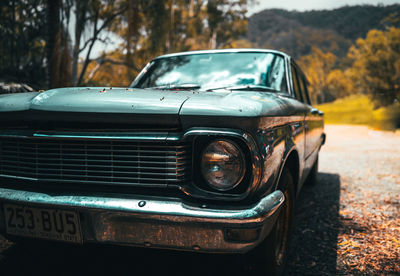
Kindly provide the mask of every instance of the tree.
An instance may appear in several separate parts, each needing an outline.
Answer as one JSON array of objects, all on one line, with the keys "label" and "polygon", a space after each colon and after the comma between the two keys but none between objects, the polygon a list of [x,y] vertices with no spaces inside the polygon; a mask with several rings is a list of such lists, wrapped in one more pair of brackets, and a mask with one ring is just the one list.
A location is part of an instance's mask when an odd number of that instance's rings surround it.
[{"label": "tree", "polygon": [[[247,47],[251,45],[239,37],[247,31],[247,20],[245,16],[247,4],[254,2],[250,0],[231,1],[225,0],[208,1],[202,0],[123,0],[130,7],[115,19],[110,29],[123,40],[118,49],[105,53],[90,66],[85,78],[93,84],[100,80],[95,74],[107,75],[101,67],[110,69],[110,65],[116,66],[117,71],[107,73],[111,75],[117,73],[125,72],[125,78],[122,83],[129,84],[147,62],[157,55],[174,52],[193,50],[238,46]],[[121,81],[120,74],[113,79]],[[110,76],[102,79],[113,80]],[[127,70],[122,70],[121,66],[125,66]]]},{"label": "tree", "polygon": [[71,67],[70,44],[68,31],[67,31],[62,24],[63,6],[62,0],[46,0],[46,43],[47,77],[47,87],[52,88],[67,86],[69,86],[71,82]]},{"label": "tree", "polygon": [[350,95],[356,91],[353,82],[351,78],[351,74],[349,70],[342,71],[341,69],[335,69],[331,71],[330,71],[328,75],[326,80],[327,84],[327,90],[334,99],[345,97]]},{"label": "tree", "polygon": [[325,53],[318,48],[317,47],[313,47],[310,55],[304,56],[299,59],[299,63],[303,69],[305,74],[307,77],[310,84],[309,90],[311,101],[314,103],[321,103],[334,100],[331,92],[329,88],[328,77],[334,66],[336,61],[336,56],[329,52]]},{"label": "tree", "polygon": [[[75,20],[74,31],[74,43],[72,55],[72,85],[75,86],[82,84],[85,74],[90,62],[93,62],[90,58],[93,48],[96,42],[108,43],[101,38],[101,33],[110,30],[114,22],[122,13],[126,12],[128,8],[127,1],[115,0],[89,0],[85,1],[77,0],[64,0],[68,11],[65,24],[67,29],[69,29],[71,7],[73,7],[73,16]],[[82,61],[82,66],[79,68],[80,57],[85,50],[86,52]]]},{"label": "tree", "polygon": [[[40,88],[84,85],[86,81],[101,85],[101,79],[96,78],[96,74],[106,74],[100,67],[117,68],[114,73],[112,69],[110,74],[124,72],[124,84],[130,82],[150,59],[161,54],[180,51],[237,46],[248,46],[248,42],[240,38],[247,30],[246,7],[252,0],[118,0],[6,0],[0,2],[0,34],[2,38],[0,42],[0,72],[2,76],[9,74],[30,84],[39,80]],[[107,37],[110,33],[119,36],[122,41],[118,48],[93,59],[92,54],[95,44],[99,42],[106,43],[110,41]],[[121,76],[107,78],[107,80],[122,80]]]},{"label": "tree", "polygon": [[391,27],[385,31],[373,30],[369,31],[365,39],[358,39],[355,45],[349,49],[348,57],[352,62],[351,72],[356,86],[362,91],[371,95],[376,107],[389,105],[394,103],[396,99],[400,101],[400,28]]},{"label": "tree", "polygon": [[228,44],[239,38],[241,35],[245,35],[247,31],[247,20],[246,15],[248,1],[213,0],[215,1],[207,1],[207,17],[210,41],[209,49],[228,47]]},{"label": "tree", "polygon": [[0,10],[1,14],[0,19],[0,76],[3,81],[15,81],[28,83],[34,87],[44,87],[46,76],[46,61],[45,46],[46,37],[44,32],[46,24],[45,2],[42,0],[9,0],[7,1],[0,1]]}]

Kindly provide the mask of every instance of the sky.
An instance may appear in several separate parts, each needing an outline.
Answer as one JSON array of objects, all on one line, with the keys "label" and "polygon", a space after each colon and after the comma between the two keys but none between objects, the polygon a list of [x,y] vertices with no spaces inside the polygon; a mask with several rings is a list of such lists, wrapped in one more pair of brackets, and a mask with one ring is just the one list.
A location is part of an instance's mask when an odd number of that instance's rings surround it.
[{"label": "sky", "polygon": [[360,5],[364,4],[377,5],[381,4],[382,5],[400,4],[400,0],[277,0],[257,0],[258,4],[254,5],[248,9],[249,11],[248,15],[256,13],[265,9],[273,8],[277,8],[291,10],[303,11],[312,10],[333,9],[348,5],[349,6]]}]

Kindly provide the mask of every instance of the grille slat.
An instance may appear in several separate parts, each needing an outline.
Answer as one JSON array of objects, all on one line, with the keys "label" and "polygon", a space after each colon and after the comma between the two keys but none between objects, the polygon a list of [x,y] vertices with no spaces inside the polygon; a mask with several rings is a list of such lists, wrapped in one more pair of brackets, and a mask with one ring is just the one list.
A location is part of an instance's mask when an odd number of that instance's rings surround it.
[{"label": "grille slat", "polygon": [[[178,171],[185,170],[184,163],[171,163],[171,166],[164,166],[154,167],[148,166],[144,167],[136,166],[118,166],[114,165],[113,168],[116,169],[130,169],[135,170],[140,168],[143,170],[148,169],[146,170],[165,171]],[[11,166],[19,168],[19,167],[32,165],[33,168],[38,166],[47,168],[56,166],[60,165],[53,163],[34,163],[34,165],[29,162],[21,162],[12,160],[8,160],[3,162],[4,166]],[[63,163],[63,168],[72,168],[85,166],[89,168],[106,169],[110,167],[107,165],[81,164],[85,161],[79,160],[80,164],[76,162],[71,164]],[[165,165],[165,163],[163,164],[160,163],[160,165]],[[116,163],[118,162],[113,162]],[[128,163],[130,162],[125,162]]]},{"label": "grille slat", "polygon": [[[167,169],[184,168],[188,165],[188,162],[163,162],[141,161],[114,161],[114,168],[131,168],[135,169],[144,168],[153,168],[154,165],[154,169],[159,168]],[[98,164],[81,164],[83,163],[87,163],[89,162],[84,160],[78,159],[63,159],[64,163],[63,164],[64,167],[73,166],[79,166],[84,165],[88,167],[101,167],[108,168],[110,164],[111,160],[92,160],[92,162]],[[33,162],[37,165],[43,167],[50,166],[54,165],[57,160],[58,163],[61,159],[46,159],[53,162],[49,163]],[[10,159],[3,162],[5,164],[19,164],[23,165],[30,164],[32,163],[27,161],[11,160]],[[140,162],[140,166],[128,166],[123,164],[137,164]],[[100,163],[105,164],[100,166]],[[36,159],[32,159],[33,161]]]},{"label": "grille slat", "polygon": [[[40,169],[37,170],[37,174],[39,176],[48,174],[45,172],[54,172],[62,170],[64,174],[67,174],[71,172],[77,173],[82,172],[82,169],[75,169],[55,168],[47,168],[42,170]],[[143,175],[164,176],[178,176],[176,177],[184,176],[184,173],[178,173],[178,171],[184,171],[184,169],[180,168],[182,169],[177,169],[175,173],[169,172],[154,172],[156,171],[146,172],[143,171],[139,174]],[[8,165],[4,165],[4,167],[9,168],[11,169],[8,171],[13,171],[11,170],[15,169],[14,172],[23,171],[27,173],[29,172],[27,171],[35,171],[36,173],[36,167],[18,166]],[[96,174],[97,173],[102,174],[102,173],[106,174],[110,172],[108,172],[103,170],[90,170],[90,173]],[[128,174],[132,175],[136,173],[134,173],[129,171],[116,171],[118,172],[114,172],[114,174]],[[60,167],[62,166],[60,165],[54,165]],[[57,175],[53,173],[52,175]],[[86,171],[84,171],[87,175]]]},{"label": "grille slat", "polygon": [[0,141],[0,176],[7,177],[23,177],[46,181],[71,182],[93,184],[147,185],[164,186],[169,184],[178,185],[185,182],[189,179],[191,166],[191,148],[189,144],[165,144],[157,142],[98,141],[92,140],[64,140],[8,138]]},{"label": "grille slat", "polygon": [[[38,154],[34,152],[31,153],[27,152],[20,153],[17,157],[22,158],[30,158],[34,159],[38,156],[42,156],[46,159],[46,156],[58,156],[60,155],[68,157],[79,157],[83,155],[87,157],[106,158],[110,158],[111,156],[115,159],[116,158],[130,158],[134,155],[130,154],[130,155],[126,154],[122,155],[115,154],[111,152],[113,154],[97,154],[91,153],[89,154],[82,151],[82,153],[69,153],[64,151],[59,151],[50,153],[42,152]],[[172,156],[173,153],[164,153],[164,156],[158,155],[159,156],[153,155],[146,155],[142,152],[139,153],[144,156],[142,158],[155,159],[166,159],[181,160],[190,158],[185,154],[181,154],[178,156]],[[14,151],[7,151],[3,151],[5,157],[7,154],[11,156],[16,152]],[[171,156],[166,156],[166,154],[171,154]],[[95,160],[97,159],[92,159]]]}]

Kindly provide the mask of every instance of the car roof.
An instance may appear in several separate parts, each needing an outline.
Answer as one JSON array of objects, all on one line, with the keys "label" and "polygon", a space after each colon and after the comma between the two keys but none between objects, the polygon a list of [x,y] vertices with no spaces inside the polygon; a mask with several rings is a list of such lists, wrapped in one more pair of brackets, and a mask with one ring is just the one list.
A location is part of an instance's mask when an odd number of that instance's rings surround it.
[{"label": "car roof", "polygon": [[247,52],[256,53],[272,53],[281,55],[285,57],[290,58],[290,56],[280,51],[268,49],[245,48],[232,48],[230,49],[222,49],[206,50],[192,51],[173,53],[160,56],[156,57],[155,59],[167,58],[169,57],[180,56],[189,55],[200,54],[221,53],[249,53]]}]

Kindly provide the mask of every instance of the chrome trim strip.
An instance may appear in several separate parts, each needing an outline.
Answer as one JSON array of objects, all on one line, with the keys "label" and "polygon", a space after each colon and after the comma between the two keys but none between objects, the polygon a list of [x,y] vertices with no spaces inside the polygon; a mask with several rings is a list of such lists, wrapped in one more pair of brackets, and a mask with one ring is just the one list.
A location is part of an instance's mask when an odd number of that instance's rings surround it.
[{"label": "chrome trim strip", "polygon": [[271,128],[279,126],[291,124],[300,122],[304,122],[305,118],[305,116],[289,116],[291,117],[283,116],[277,116],[275,117],[262,117],[260,120],[261,125],[264,126],[268,126],[268,128]]},{"label": "chrome trim strip", "polygon": [[159,59],[177,56],[193,55],[198,54],[207,54],[228,53],[271,53],[283,56],[284,57],[289,57],[286,53],[279,51],[270,49],[244,48],[235,48],[233,49],[221,49],[203,50],[189,51],[185,52],[173,53],[160,56],[157,57],[153,60]]},{"label": "chrome trim strip", "polygon": [[6,130],[0,130],[0,137],[17,138],[35,138],[74,139],[97,140],[131,140],[144,141],[148,140],[157,141],[179,141],[180,136],[175,133],[163,132],[109,132],[105,134],[104,132],[73,132],[65,131],[63,132],[59,131],[55,132],[39,131],[14,130],[10,131]]},{"label": "chrome trim strip", "polygon": [[0,177],[2,177],[14,179],[27,180],[32,181],[36,181],[39,179],[35,178],[28,177],[18,176],[4,174],[0,174]]},{"label": "chrome trim strip", "polygon": [[[288,90],[289,97],[290,96],[294,98],[295,96],[293,90],[292,83],[291,68],[290,57],[286,56],[285,59],[285,71],[286,79]],[[290,75],[289,73],[290,71]]]}]

